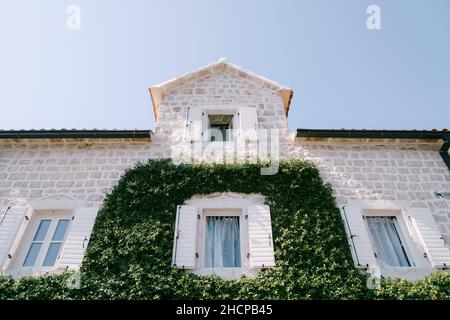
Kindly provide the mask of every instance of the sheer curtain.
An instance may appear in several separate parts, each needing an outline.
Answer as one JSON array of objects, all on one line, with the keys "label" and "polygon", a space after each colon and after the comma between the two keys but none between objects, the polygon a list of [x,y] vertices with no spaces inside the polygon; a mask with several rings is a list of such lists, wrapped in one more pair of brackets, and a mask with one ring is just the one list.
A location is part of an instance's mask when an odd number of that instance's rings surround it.
[{"label": "sheer curtain", "polygon": [[386,265],[394,267],[406,267],[410,266],[410,263],[401,242],[395,223],[395,217],[367,217],[368,225],[374,242],[375,250],[378,259],[385,263]]},{"label": "sheer curtain", "polygon": [[239,219],[238,217],[229,217],[211,216],[206,218],[206,232],[205,255],[205,267],[241,267],[240,244]]}]

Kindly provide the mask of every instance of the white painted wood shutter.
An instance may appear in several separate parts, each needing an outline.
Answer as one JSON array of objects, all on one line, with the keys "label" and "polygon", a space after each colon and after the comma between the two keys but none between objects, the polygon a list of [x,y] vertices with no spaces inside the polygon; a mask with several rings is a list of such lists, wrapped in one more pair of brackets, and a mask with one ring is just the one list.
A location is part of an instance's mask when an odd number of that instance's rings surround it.
[{"label": "white painted wood shutter", "polygon": [[356,206],[345,206],[341,212],[343,216],[345,226],[351,247],[353,248],[352,253],[355,265],[358,268],[376,268],[378,267],[374,252],[370,240],[369,232],[366,226],[366,223],[363,217],[363,213],[361,208]]},{"label": "white painted wood shutter", "polygon": [[239,111],[240,127],[240,133],[241,139],[252,141],[256,141],[258,137],[258,123],[257,112],[256,107],[241,107]]},{"label": "white painted wood shutter", "polygon": [[203,112],[201,108],[199,107],[189,107],[187,112],[186,135],[186,140],[189,142],[195,142],[200,141],[202,140],[203,124]]},{"label": "white painted wood shutter", "polygon": [[13,242],[15,240],[20,226],[23,221],[27,208],[21,208],[14,207],[10,208],[3,208],[0,212],[0,269],[2,269],[6,259],[10,253],[9,251]]},{"label": "white painted wood shutter", "polygon": [[93,207],[79,207],[75,212],[72,222],[69,227],[68,233],[59,257],[57,265],[58,268],[66,268],[75,269],[80,267],[83,259],[84,254],[88,244],[99,208]]},{"label": "white painted wood shutter", "polygon": [[247,211],[248,215],[249,240],[250,266],[253,268],[270,267],[275,266],[274,252],[272,234],[270,210],[270,207],[266,205],[257,205],[253,206],[249,206]]},{"label": "white painted wood shutter", "polygon": [[423,247],[432,267],[435,268],[450,267],[450,250],[448,244],[446,244],[430,210],[426,208],[410,208],[407,212],[417,233]]},{"label": "white painted wood shutter", "polygon": [[196,266],[196,253],[198,208],[194,206],[184,205],[179,207],[179,209],[175,227],[173,263],[176,267],[186,269],[194,269]]}]

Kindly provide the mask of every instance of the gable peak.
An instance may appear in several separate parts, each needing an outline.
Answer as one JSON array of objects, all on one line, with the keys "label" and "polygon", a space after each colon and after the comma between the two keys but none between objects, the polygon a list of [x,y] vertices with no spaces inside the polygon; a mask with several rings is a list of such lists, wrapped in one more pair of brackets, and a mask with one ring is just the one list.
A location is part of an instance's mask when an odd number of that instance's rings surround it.
[{"label": "gable peak", "polygon": [[260,84],[269,90],[273,90],[282,98],[285,109],[286,117],[288,113],[290,104],[293,94],[293,90],[276,82],[247,70],[230,62],[226,58],[222,57],[214,62],[187,73],[181,75],[149,88],[153,106],[155,120],[156,120],[160,102],[163,96],[169,91],[179,87],[191,81],[194,81],[221,72],[228,72],[235,75]]}]

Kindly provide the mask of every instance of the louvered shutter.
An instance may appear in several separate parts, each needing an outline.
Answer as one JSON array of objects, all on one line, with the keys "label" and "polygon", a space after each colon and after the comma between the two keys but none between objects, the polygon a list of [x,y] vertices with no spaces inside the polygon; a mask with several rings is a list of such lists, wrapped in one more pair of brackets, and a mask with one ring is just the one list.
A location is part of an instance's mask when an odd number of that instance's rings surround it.
[{"label": "louvered shutter", "polygon": [[239,112],[240,126],[240,136],[242,140],[256,141],[258,136],[258,125],[257,112],[256,107],[241,107]]},{"label": "louvered shutter", "polygon": [[419,237],[423,247],[432,267],[435,268],[450,266],[450,250],[448,244],[446,244],[443,238],[438,226],[435,221],[430,210],[425,208],[410,208],[408,213]]},{"label": "louvered shutter", "polygon": [[248,207],[248,217],[250,264],[252,268],[271,267],[275,265],[274,252],[272,234],[270,210],[269,206],[265,205],[256,205]]},{"label": "louvered shutter", "polygon": [[187,115],[186,132],[186,141],[191,142],[195,142],[200,141],[202,140],[203,114],[202,109],[198,107],[189,107]]},{"label": "louvered shutter", "polygon": [[173,265],[179,268],[190,269],[194,269],[196,265],[196,252],[197,230],[197,220],[198,208],[194,206],[184,205],[179,207],[179,210],[175,226],[174,245],[174,254]]},{"label": "louvered shutter", "polygon": [[349,238],[349,242],[353,249],[352,252],[356,268],[377,268],[377,263],[373,249],[370,241],[369,232],[366,226],[366,223],[363,218],[363,214],[361,208],[356,206],[346,206],[342,211],[346,230]]},{"label": "louvered shutter", "polygon": [[10,248],[16,237],[20,226],[23,221],[27,208],[18,208],[15,207],[11,208],[4,208],[0,213],[1,214],[0,219],[0,269],[2,268],[9,253]]},{"label": "louvered shutter", "polygon": [[81,265],[85,251],[89,242],[92,231],[98,211],[98,208],[94,207],[79,207],[75,212],[73,220],[69,227],[68,233],[59,257],[57,265],[58,268],[79,268]]}]

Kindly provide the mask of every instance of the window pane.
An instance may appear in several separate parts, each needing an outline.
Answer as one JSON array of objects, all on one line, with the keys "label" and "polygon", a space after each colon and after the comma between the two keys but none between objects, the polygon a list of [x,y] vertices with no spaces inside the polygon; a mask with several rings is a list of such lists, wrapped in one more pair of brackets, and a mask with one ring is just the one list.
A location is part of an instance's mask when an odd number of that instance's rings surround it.
[{"label": "window pane", "polygon": [[69,223],[69,219],[60,219],[58,222],[55,232],[53,236],[52,241],[61,241],[63,240]]},{"label": "window pane", "polygon": [[398,267],[408,267],[410,264],[396,227],[395,222],[395,217],[367,217],[368,226],[373,239],[375,252],[379,261],[389,266]]},{"label": "window pane", "polygon": [[43,263],[43,266],[54,266],[60,250],[61,244],[60,242],[56,243],[51,243],[48,249],[45,259]]},{"label": "window pane", "polygon": [[231,141],[231,132],[233,120],[233,114],[210,114],[208,115],[210,134],[209,132],[211,141]]},{"label": "window pane", "polygon": [[42,241],[44,240],[50,225],[51,221],[50,219],[42,219],[40,222],[38,229],[33,240],[34,241]]},{"label": "window pane", "polygon": [[206,232],[205,255],[205,267],[241,267],[240,244],[239,219],[238,217],[207,217],[206,222]]},{"label": "window pane", "polygon": [[34,266],[35,263],[42,245],[42,243],[32,243],[23,264],[24,267]]}]

